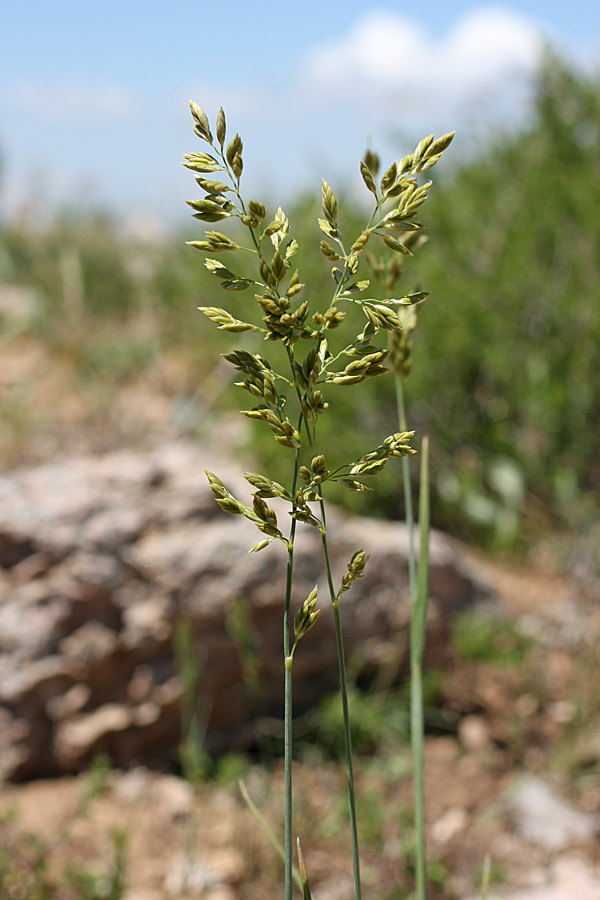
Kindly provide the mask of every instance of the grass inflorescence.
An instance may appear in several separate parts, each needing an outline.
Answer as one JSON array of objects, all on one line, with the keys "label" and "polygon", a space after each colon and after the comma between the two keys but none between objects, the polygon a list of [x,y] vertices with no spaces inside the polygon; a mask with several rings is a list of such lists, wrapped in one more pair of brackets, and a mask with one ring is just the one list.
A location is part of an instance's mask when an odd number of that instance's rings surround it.
[{"label": "grass inflorescence", "polygon": [[[394,290],[405,260],[421,243],[423,226],[416,220],[433,184],[420,178],[438,162],[454,136],[426,137],[399,162],[393,162],[379,179],[379,159],[369,151],[360,165],[363,182],[372,196],[373,211],[359,232],[348,238],[340,222],[338,201],[329,183],[322,181],[319,247],[330,267],[330,289],[316,307],[309,285],[302,280],[295,258],[300,248],[291,224],[281,207],[271,216],[262,202],[246,198],[242,192],[243,142],[239,135],[228,136],[225,113],[221,107],[213,129],[203,108],[190,101],[194,132],[208,149],[184,155],[184,165],[193,172],[203,197],[187,201],[196,218],[211,225],[202,239],[188,242],[205,255],[205,267],[224,291],[253,293],[255,303],[248,302],[243,318],[222,306],[201,306],[200,311],[221,331],[246,335],[243,346],[222,356],[236,370],[236,384],[249,394],[253,403],[241,414],[265,427],[289,458],[287,483],[283,485],[265,473],[244,473],[254,492],[251,506],[233,495],[215,472],[206,473],[217,503],[228,513],[243,516],[256,526],[261,536],[250,552],[259,552],[274,542],[280,542],[288,556],[283,625],[285,816],[283,847],[285,899],[291,898],[293,874],[292,703],[294,655],[299,643],[317,623],[320,610],[318,584],[296,611],[292,609],[295,540],[298,523],[317,529],[321,535],[325,588],[333,611],[339,669],[355,895],[361,900],[361,880],[348,693],[342,623],[343,596],[364,573],[370,554],[357,547],[338,586],[331,571],[325,496],[331,483],[359,493],[371,490],[371,481],[394,458],[404,459],[416,452],[411,444],[414,434],[401,419],[398,430],[355,459],[344,458],[344,440],[325,456],[320,445],[319,420],[323,416],[335,417],[337,393],[395,370],[399,377],[409,371],[411,317],[403,315],[425,300],[427,292],[398,293]],[[421,508],[421,546],[419,570],[415,575],[414,541],[411,559],[413,682],[412,730],[416,756],[422,755],[422,700],[420,688],[427,591],[428,498],[424,490]],[[419,896],[424,896],[424,854],[422,775],[416,758],[418,851],[416,870]],[[364,277],[365,262],[373,269],[385,268],[389,293],[383,301],[371,295],[369,278]],[[286,529],[269,503],[273,498],[287,502],[292,524]],[[308,878],[298,839],[300,881],[304,897],[310,897]],[[244,227],[233,237],[215,229],[231,220]],[[266,355],[270,343],[284,348],[273,366]],[[362,312],[362,324],[357,334],[349,309]],[[427,486],[426,445],[422,468],[423,486]],[[386,257],[385,263],[378,262],[382,250]]]}]

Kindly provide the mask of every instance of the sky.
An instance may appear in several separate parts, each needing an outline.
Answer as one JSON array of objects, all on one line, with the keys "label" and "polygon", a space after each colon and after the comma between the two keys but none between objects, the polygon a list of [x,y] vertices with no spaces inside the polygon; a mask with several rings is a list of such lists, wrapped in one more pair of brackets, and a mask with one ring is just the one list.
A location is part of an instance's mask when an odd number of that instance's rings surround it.
[{"label": "sky", "polygon": [[488,126],[526,122],[529,82],[547,41],[577,63],[594,67],[600,59],[600,5],[586,0],[508,0],[492,5],[479,2],[434,0],[423,3],[303,0],[302,4],[219,0],[178,3],[150,0],[106,0],[95,4],[74,0],[0,0],[0,221],[27,209],[43,218],[64,205],[80,210],[107,208],[126,223],[159,231],[186,219],[185,200],[199,195],[191,173],[181,167],[182,153],[204,149],[192,131],[188,100],[195,99],[213,120],[222,104],[231,136],[238,130],[244,141],[245,185],[256,199],[287,199],[300,189],[319,190],[322,176],[333,184],[352,184],[367,145],[379,152],[385,165],[412,149],[424,134],[458,130],[452,154],[465,155]]}]

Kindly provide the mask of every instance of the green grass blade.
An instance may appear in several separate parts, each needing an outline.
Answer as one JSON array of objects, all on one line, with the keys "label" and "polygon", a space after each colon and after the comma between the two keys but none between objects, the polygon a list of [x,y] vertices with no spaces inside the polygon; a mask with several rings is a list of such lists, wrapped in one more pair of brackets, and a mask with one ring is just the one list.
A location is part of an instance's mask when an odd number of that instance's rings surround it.
[{"label": "green grass blade", "polygon": [[491,868],[491,859],[489,855],[486,855],[484,861],[482,876],[482,900],[487,900],[488,896]]},{"label": "green grass blade", "polygon": [[416,900],[426,900],[426,848],[425,825],[424,770],[424,734],[422,662],[425,639],[426,622],[429,586],[429,534],[430,530],[429,507],[428,443],[427,436],[422,443],[420,476],[419,511],[420,549],[416,581],[416,591],[412,607],[411,628],[411,740],[413,761],[415,840]]},{"label": "green grass blade", "polygon": [[[416,587],[416,572],[414,537],[415,528],[410,475],[410,457],[406,456],[401,459],[405,513],[405,520],[408,532],[409,550],[408,566],[409,574],[409,582],[411,602],[415,601]],[[396,373],[395,378],[395,384],[399,430],[404,431],[408,430],[406,418],[403,385],[403,380],[400,374]]]},{"label": "green grass blade", "polygon": [[416,591],[411,622],[411,648],[421,664],[424,649],[429,588],[429,544],[430,522],[429,491],[428,455],[429,440],[425,437],[422,443],[419,498],[419,539],[420,545],[416,584]]},{"label": "green grass blade", "polygon": [[[244,800],[268,839],[283,862],[285,863],[286,856],[284,848],[250,796],[244,782],[240,779],[238,783],[240,791]],[[292,877],[298,888],[303,892],[303,885],[301,877],[296,867],[292,867]]]},{"label": "green grass blade", "polygon": [[303,900],[313,900],[312,893],[311,894],[307,873],[301,848],[300,840],[298,837],[297,842],[297,850],[303,893]]}]

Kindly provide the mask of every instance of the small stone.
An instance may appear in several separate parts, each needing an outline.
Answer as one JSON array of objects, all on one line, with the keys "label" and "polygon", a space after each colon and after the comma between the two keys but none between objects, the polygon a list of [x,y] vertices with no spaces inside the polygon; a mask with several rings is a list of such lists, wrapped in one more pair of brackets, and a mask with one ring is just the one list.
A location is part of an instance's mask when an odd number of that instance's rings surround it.
[{"label": "small stone", "polygon": [[237,900],[238,895],[234,889],[228,885],[220,885],[203,892],[203,896],[204,900]]},{"label": "small stone", "polygon": [[204,894],[206,890],[222,885],[218,874],[210,867],[192,858],[182,857],[175,861],[166,876],[164,884],[166,892],[171,896]]},{"label": "small stone", "polygon": [[467,811],[461,807],[452,807],[445,812],[431,827],[431,837],[433,841],[440,845],[444,845],[449,843],[456,837],[465,831],[469,822],[469,817]]},{"label": "small stone", "polygon": [[163,775],[156,780],[152,787],[152,794],[153,802],[160,807],[169,819],[175,820],[187,817],[192,810],[194,794],[192,786],[186,781],[175,776]]},{"label": "small stone", "polygon": [[582,843],[593,839],[600,827],[600,817],[579,811],[564,801],[546,784],[536,777],[524,776],[516,785],[507,801],[509,813],[522,837],[530,843],[551,851],[563,850],[571,844]]},{"label": "small stone", "polygon": [[148,770],[139,766],[137,766],[127,772],[121,773],[114,779],[113,786],[114,794],[117,799],[123,803],[129,805],[136,803],[142,799],[147,792],[151,777]]},{"label": "small stone", "polygon": [[228,884],[235,884],[243,881],[247,866],[246,862],[242,854],[233,848],[225,847],[212,850],[210,854],[210,867],[219,874],[219,877]]},{"label": "small stone", "polygon": [[467,752],[480,753],[489,749],[492,744],[488,723],[480,716],[470,715],[463,718],[459,724],[458,733],[460,742]]},{"label": "small stone", "polygon": [[551,704],[548,711],[552,719],[559,724],[567,724],[575,718],[577,711],[575,704],[573,702],[566,700],[560,700]]},{"label": "small stone", "polygon": [[[591,868],[587,863],[578,857],[569,854],[559,857],[548,871],[541,873],[537,870],[539,883],[502,894],[502,900],[600,900],[600,881],[598,873]],[[500,896],[496,894],[491,894],[488,900],[500,900]],[[470,900],[481,900],[478,895]]]},{"label": "small stone", "polygon": [[156,890],[146,887],[129,887],[131,888],[126,888],[122,896],[122,900],[164,900],[164,895],[162,891]]},{"label": "small stone", "polygon": [[320,883],[315,890],[318,896],[319,900],[353,900],[355,895],[353,878],[348,877],[339,877]]},{"label": "small stone", "polygon": [[590,733],[584,734],[577,741],[574,752],[574,758],[577,765],[583,768],[597,765],[600,761],[600,728]]}]

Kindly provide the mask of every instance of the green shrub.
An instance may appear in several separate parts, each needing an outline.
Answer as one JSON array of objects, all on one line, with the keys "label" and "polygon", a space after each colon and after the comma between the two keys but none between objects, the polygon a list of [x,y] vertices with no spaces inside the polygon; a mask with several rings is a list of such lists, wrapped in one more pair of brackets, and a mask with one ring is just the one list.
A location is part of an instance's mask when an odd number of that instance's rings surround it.
[{"label": "green shrub", "polygon": [[[600,410],[600,233],[597,226],[600,190],[596,164],[600,154],[600,89],[596,80],[570,70],[552,57],[539,73],[535,106],[525,132],[495,134],[492,141],[433,187],[427,219],[433,238],[411,261],[411,280],[402,286],[410,291],[426,284],[432,295],[419,313],[419,326],[414,341],[418,361],[407,383],[407,419],[418,432],[432,435],[434,521],[501,549],[514,544],[522,534],[556,524],[585,530],[596,510],[600,486],[600,434],[595,426]],[[346,419],[345,439],[359,452],[358,439],[365,422],[375,433],[396,417],[393,384],[385,379],[361,385],[343,411]],[[392,518],[402,515],[401,486],[384,472],[378,497],[368,499],[368,509]],[[316,234],[299,236],[314,272],[322,268]],[[335,497],[361,512],[367,509],[364,496]],[[259,444],[260,454],[273,466],[276,457],[264,441]],[[326,447],[337,439],[324,420],[321,434]]]}]

